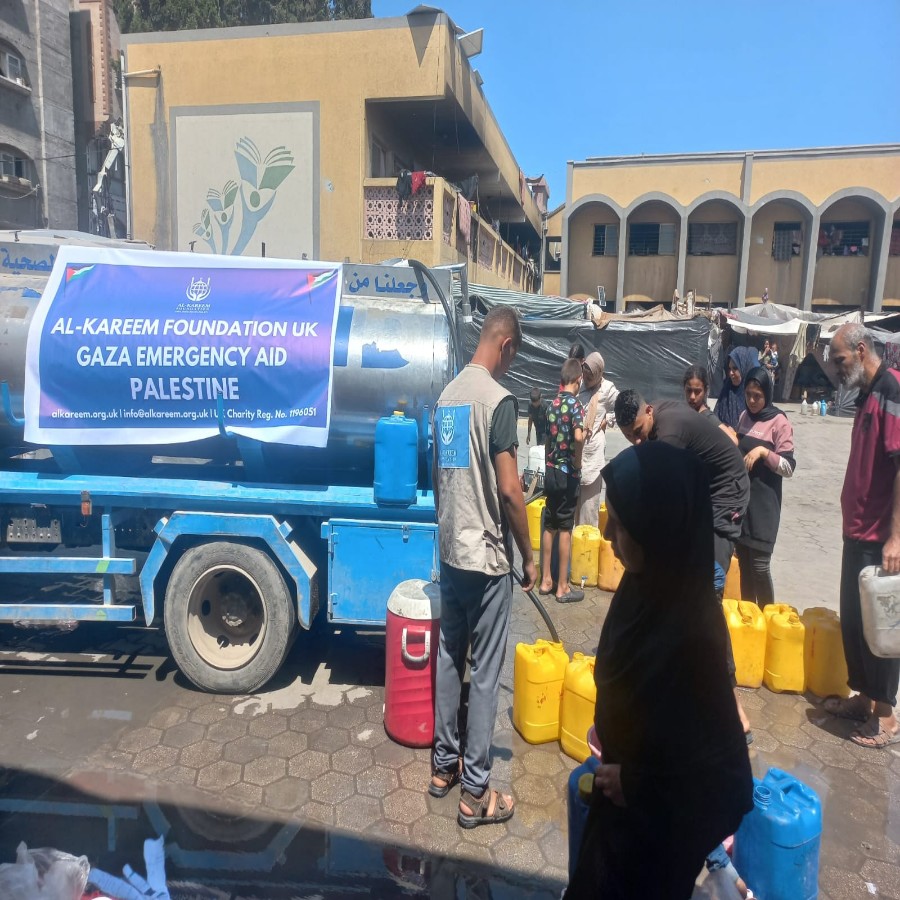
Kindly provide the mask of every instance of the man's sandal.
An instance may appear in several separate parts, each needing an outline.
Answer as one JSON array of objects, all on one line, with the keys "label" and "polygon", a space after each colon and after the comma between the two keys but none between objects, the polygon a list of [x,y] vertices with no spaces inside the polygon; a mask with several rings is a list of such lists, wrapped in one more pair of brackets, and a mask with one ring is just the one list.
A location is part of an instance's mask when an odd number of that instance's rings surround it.
[{"label": "man's sandal", "polygon": [[872,712],[865,710],[859,700],[858,695],[848,698],[842,698],[836,695],[826,697],[823,703],[823,707],[826,712],[833,716],[858,722],[867,722]]},{"label": "man's sandal", "polygon": [[[456,769],[449,771],[440,770],[432,766],[432,779],[429,784],[428,791],[430,795],[439,799],[445,797],[456,784],[460,781],[462,768],[461,760],[460,763]],[[436,783],[435,779],[441,782],[440,784]]]},{"label": "man's sandal", "polygon": [[512,818],[514,811],[514,806],[508,804],[500,792],[487,788],[481,797],[476,797],[463,787],[460,796],[460,803],[464,803],[473,810],[472,814],[466,814],[459,808],[458,813],[458,823],[461,827],[469,829],[488,824],[497,824],[505,822]]},{"label": "man's sandal", "polygon": [[893,733],[887,730],[880,720],[876,720],[878,726],[854,731],[850,738],[852,742],[859,746],[870,749],[884,749],[896,743],[900,743],[900,728]]}]

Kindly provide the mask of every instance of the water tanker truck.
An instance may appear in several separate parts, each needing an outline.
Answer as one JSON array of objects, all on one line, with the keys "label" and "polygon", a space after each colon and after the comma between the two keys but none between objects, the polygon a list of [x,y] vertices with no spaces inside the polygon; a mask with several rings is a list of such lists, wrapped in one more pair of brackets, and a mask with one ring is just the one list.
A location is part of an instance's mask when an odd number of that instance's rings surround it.
[{"label": "water tanker truck", "polygon": [[[280,667],[299,628],[310,628],[320,610],[334,624],[383,627],[387,600],[396,583],[409,578],[436,580],[439,566],[430,468],[430,414],[437,398],[460,364],[449,271],[410,266],[380,267],[63,246],[40,299],[1,300],[0,375],[3,409],[0,426],[0,571],[21,575],[96,576],[97,602],[3,598],[0,622],[143,622],[163,626],[176,664],[197,687],[214,692],[247,693],[262,687]],[[408,452],[375,442],[379,421],[399,411],[398,422]],[[117,577],[137,579],[141,602],[122,602],[116,595]]]}]

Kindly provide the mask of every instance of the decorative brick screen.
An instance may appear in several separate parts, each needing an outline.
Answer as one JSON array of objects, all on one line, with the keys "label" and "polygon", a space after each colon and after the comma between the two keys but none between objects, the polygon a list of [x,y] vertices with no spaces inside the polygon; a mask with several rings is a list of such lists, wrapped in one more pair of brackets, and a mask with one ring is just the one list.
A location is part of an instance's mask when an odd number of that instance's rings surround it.
[{"label": "decorative brick screen", "polygon": [[394,187],[364,187],[365,215],[365,234],[368,239],[379,240],[433,240],[433,227],[434,209],[433,186],[427,184],[419,191],[402,203]]}]

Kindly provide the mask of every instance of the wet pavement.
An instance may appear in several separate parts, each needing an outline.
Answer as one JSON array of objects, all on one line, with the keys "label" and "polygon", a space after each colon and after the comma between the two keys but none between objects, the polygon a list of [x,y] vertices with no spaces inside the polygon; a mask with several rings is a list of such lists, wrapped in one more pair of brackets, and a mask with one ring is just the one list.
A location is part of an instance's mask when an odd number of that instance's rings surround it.
[{"label": "wet pavement", "polygon": [[[172,897],[244,898],[393,896],[556,897],[564,885],[568,855],[565,819],[565,779],[575,764],[555,743],[529,746],[511,727],[514,643],[548,636],[537,611],[520,592],[515,601],[495,737],[494,783],[510,789],[519,804],[509,825],[464,831],[456,825],[456,793],[441,801],[428,796],[429,752],[393,744],[383,731],[384,651],[380,634],[321,626],[298,637],[285,667],[264,691],[249,698],[198,693],[175,671],[161,632],[136,626],[83,625],[72,633],[0,627],[0,860],[12,861],[18,841],[87,855],[93,864],[116,873],[127,863],[141,871],[144,838],[164,835]],[[851,725],[828,718],[811,695],[774,694],[764,689],[741,692],[756,735],[750,752],[757,776],[774,765],[792,772],[820,793],[824,811],[820,898],[900,897],[900,748],[870,751],[846,741]],[[801,419],[793,407],[799,469],[784,489],[784,519],[773,565],[778,599],[799,606],[837,606],[840,534],[838,497],[849,443],[850,421]],[[567,650],[592,654],[611,595],[590,588],[583,604],[547,606]],[[5,593],[74,598],[93,593],[90,579],[40,585],[4,578]],[[625,446],[619,432],[610,434],[608,456]]]}]

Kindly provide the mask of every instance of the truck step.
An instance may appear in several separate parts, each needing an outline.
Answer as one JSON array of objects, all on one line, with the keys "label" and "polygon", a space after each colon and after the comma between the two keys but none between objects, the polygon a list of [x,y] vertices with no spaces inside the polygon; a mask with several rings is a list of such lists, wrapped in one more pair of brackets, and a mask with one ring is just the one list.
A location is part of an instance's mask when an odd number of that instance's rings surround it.
[{"label": "truck step", "polygon": [[132,605],[74,604],[9,604],[0,604],[0,622],[31,621],[35,622],[86,621],[132,622],[136,620],[136,607]]},{"label": "truck step", "polygon": [[82,558],[54,557],[50,556],[42,557],[29,556],[18,557],[0,557],[0,573],[57,574],[108,575],[133,575],[136,571],[136,561],[132,558]]}]

